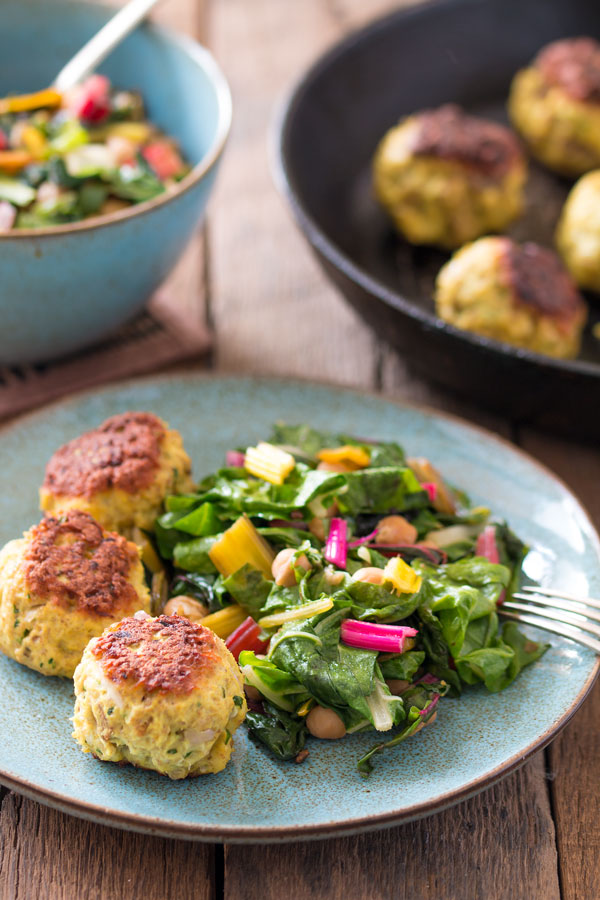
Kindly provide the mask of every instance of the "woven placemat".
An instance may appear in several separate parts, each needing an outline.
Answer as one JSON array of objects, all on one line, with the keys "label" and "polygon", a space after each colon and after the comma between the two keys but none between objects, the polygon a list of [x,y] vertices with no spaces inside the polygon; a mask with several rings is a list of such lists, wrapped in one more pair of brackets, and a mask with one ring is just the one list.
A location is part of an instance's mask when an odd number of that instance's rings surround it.
[{"label": "woven placemat", "polygon": [[70,357],[49,364],[8,367],[0,367],[0,420],[33,408],[72,392],[116,380],[153,371],[174,363],[197,358],[208,351],[212,344],[212,336],[204,326],[190,321],[190,317],[183,314],[169,289],[154,296],[144,312],[109,339]]}]

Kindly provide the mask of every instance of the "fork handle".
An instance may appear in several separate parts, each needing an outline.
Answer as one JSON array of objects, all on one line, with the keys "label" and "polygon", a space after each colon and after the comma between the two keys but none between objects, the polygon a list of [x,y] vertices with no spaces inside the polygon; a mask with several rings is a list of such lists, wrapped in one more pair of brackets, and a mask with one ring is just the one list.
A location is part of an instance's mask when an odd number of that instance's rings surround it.
[{"label": "fork handle", "polygon": [[159,0],[131,0],[112,17],[75,55],[63,68],[57,75],[53,86],[61,93],[70,89],[95,70],[109,54],[148,14]]}]

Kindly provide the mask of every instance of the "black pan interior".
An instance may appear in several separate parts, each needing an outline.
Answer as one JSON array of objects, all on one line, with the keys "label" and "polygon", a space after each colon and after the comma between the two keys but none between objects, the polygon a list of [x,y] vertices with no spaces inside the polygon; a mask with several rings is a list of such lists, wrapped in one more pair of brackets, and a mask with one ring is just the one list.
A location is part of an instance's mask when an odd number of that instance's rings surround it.
[{"label": "black pan interior", "polygon": [[[448,255],[434,249],[412,247],[397,236],[374,199],[371,187],[371,160],[380,137],[401,117],[416,110],[454,101],[471,111],[506,123],[505,103],[512,75],[529,61],[544,44],[561,37],[584,35],[600,37],[600,3],[580,0],[451,0],[393,14],[332,52],[308,75],[288,111],[283,151],[288,179],[304,210],[338,249],[370,276],[433,318],[432,290],[435,276]],[[526,215],[509,232],[518,240],[533,240],[551,247],[556,220],[571,183],[532,163],[527,193]],[[580,359],[600,368],[600,342],[592,336],[592,325],[600,320],[600,297],[588,295],[591,315]]]}]

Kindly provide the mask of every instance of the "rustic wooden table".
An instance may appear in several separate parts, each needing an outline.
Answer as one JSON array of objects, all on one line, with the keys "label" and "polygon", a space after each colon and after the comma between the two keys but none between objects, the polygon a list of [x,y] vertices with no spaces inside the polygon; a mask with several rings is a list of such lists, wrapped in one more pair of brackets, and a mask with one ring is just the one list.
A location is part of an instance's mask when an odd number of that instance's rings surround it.
[{"label": "rustic wooden table", "polygon": [[[445,813],[408,825],[358,837],[280,846],[212,846],[130,834],[75,819],[3,790],[0,813],[0,889],[2,898],[70,900],[143,898],[147,900],[230,898],[254,900],[417,898],[424,900],[501,900],[596,900],[600,895],[600,826],[600,684],[561,737],[522,768],[491,789]],[[236,123],[206,227],[171,280],[192,316],[205,318],[216,330],[216,346],[210,365],[217,370],[306,376],[383,391],[391,396],[452,411],[506,436],[552,468],[578,493],[600,526],[600,460],[598,450],[521,429],[434,390],[413,376],[387,347],[381,345],[327,284],[308,252],[272,182],[268,160],[268,135],[274,107],[287,86],[323,48],[352,28],[396,5],[388,0],[230,0],[165,0],[158,18],[208,40],[228,75],[234,94]]]}]

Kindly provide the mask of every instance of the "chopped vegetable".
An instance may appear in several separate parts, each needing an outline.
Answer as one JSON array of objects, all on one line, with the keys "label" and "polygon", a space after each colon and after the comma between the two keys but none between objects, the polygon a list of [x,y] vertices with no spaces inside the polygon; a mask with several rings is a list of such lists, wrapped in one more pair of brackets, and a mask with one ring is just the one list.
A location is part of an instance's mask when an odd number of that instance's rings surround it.
[{"label": "chopped vegetable", "polygon": [[257,653],[265,653],[269,642],[260,639],[261,629],[252,617],[247,617],[229,636],[226,641],[226,645],[236,660],[238,660],[240,652],[245,650]]},{"label": "chopped vegetable", "polygon": [[0,201],[0,232],[9,231],[12,227],[16,218],[17,212],[14,206],[5,201]]},{"label": "chopped vegetable", "polygon": [[243,468],[245,460],[245,454],[239,451],[234,450],[230,450],[226,452],[226,465],[232,467],[238,467]]},{"label": "chopped vegetable", "polygon": [[477,555],[485,557],[489,562],[497,564],[500,560],[498,549],[496,542],[496,529],[494,525],[488,525],[484,529],[477,538],[476,547],[476,551]]},{"label": "chopped vegetable", "polygon": [[[12,176],[17,184],[18,199],[0,196],[20,209],[18,215],[5,213],[0,228],[4,232],[13,228],[43,228],[107,213],[155,198],[168,189],[188,171],[189,167],[183,160],[175,143],[144,119],[143,101],[138,93],[113,91],[106,76],[95,74],[63,95],[51,89],[33,94],[0,99],[0,176]],[[50,192],[53,186],[69,189],[59,196]]]},{"label": "chopped vegetable", "polygon": [[268,544],[258,533],[246,515],[242,515],[230,528],[226,530],[210,549],[208,554],[213,564],[222,575],[226,577],[234,574],[245,565],[248,564],[259,571],[267,578],[271,578],[271,567],[275,554]]},{"label": "chopped vegetable", "polygon": [[255,447],[249,447],[246,451],[244,465],[247,471],[251,474],[275,485],[281,485],[296,466],[294,457],[289,453],[269,443],[261,442]]},{"label": "chopped vegetable", "polygon": [[385,625],[348,619],[341,624],[341,639],[350,646],[390,653],[404,653],[405,643],[407,637],[415,637],[418,633],[416,629],[408,626]]},{"label": "chopped vegetable", "polygon": [[53,89],[47,89],[35,93],[11,96],[0,99],[0,115],[23,112],[43,108],[53,108],[61,105],[63,98],[59,92]]},{"label": "chopped vegetable", "polygon": [[324,558],[329,562],[341,569],[345,569],[347,558],[347,524],[345,520],[340,518],[332,518],[331,521],[327,541],[324,552]]},{"label": "chopped vegetable", "polygon": [[24,183],[15,179],[6,177],[0,176],[0,199],[4,200],[18,207],[24,207],[30,204],[35,198],[36,194],[35,190]]},{"label": "chopped vegetable", "polygon": [[359,446],[349,445],[344,445],[336,448],[324,448],[317,453],[317,458],[323,462],[333,464],[342,464],[349,471],[365,468],[370,464],[370,454],[363,448]]},{"label": "chopped vegetable", "polygon": [[180,174],[184,168],[184,164],[177,150],[170,141],[163,139],[159,139],[147,144],[142,151],[142,155],[146,161],[161,180],[173,178]]},{"label": "chopped vegetable", "polygon": [[0,171],[5,173],[12,174],[19,172],[32,162],[34,161],[34,157],[29,151],[23,150],[2,150],[0,153]]},{"label": "chopped vegetable", "polygon": [[392,584],[397,593],[417,593],[421,586],[422,579],[400,556],[389,559],[384,569],[384,579]]},{"label": "chopped vegetable", "polygon": [[296,621],[310,618],[333,608],[333,601],[331,597],[323,597],[323,598],[303,605],[294,607],[283,612],[263,617],[257,621],[262,628],[274,628],[291,621]]},{"label": "chopped vegetable", "polygon": [[247,614],[238,604],[232,604],[203,618],[200,623],[203,626],[209,628],[221,638],[226,639],[230,637],[241,624],[245,621]]},{"label": "chopped vegetable", "polygon": [[421,482],[421,488],[427,492],[430,503],[433,504],[435,503],[437,497],[437,493],[438,489],[436,484],[432,482]]}]

